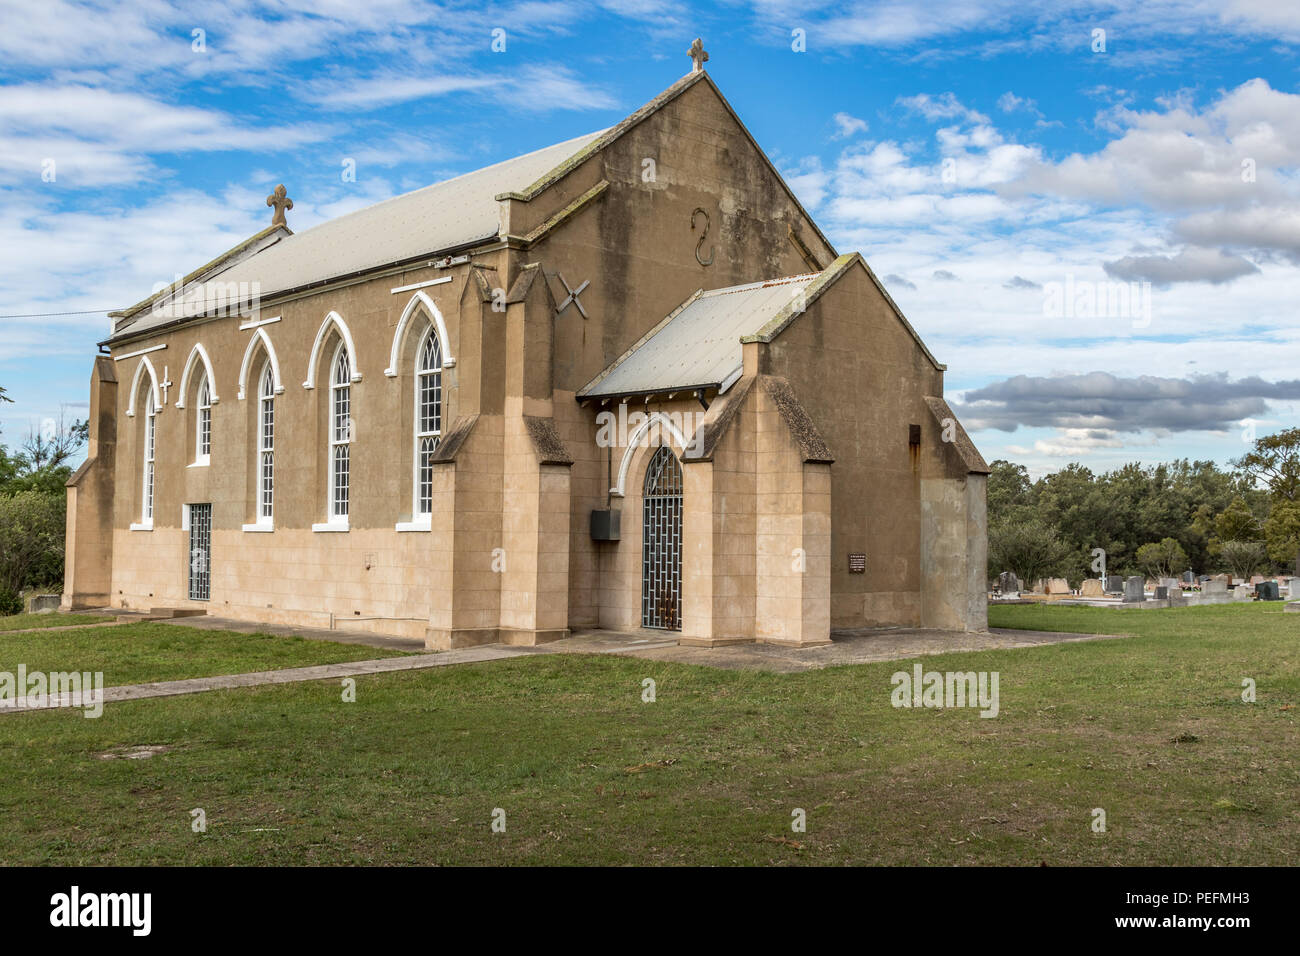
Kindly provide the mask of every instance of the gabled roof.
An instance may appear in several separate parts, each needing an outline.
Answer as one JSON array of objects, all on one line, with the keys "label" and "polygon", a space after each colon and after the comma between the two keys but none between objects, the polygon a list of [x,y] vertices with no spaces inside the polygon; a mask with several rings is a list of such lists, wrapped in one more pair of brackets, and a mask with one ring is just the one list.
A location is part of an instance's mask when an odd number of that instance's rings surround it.
[{"label": "gabled roof", "polygon": [[[833,249],[705,70],[687,74],[617,125],[392,198],[281,239],[239,259],[232,254],[248,247],[246,242],[190,275],[227,284],[255,283],[263,299],[399,263],[412,262],[498,238],[500,226],[500,200],[531,201],[599,151],[700,82],[708,85],[776,178],[811,229],[829,248]],[[175,323],[175,312],[156,316],[142,309],[159,297],[153,296],[121,313],[136,318],[119,326],[109,342]],[[181,314],[196,314],[181,307]]]},{"label": "gabled roof", "polygon": [[579,390],[578,398],[605,398],[702,388],[724,391],[739,378],[743,365],[741,337],[757,332],[792,303],[804,300],[808,288],[822,275],[818,272],[708,291],[697,291],[588,385]]},{"label": "gabled roof", "polygon": [[743,344],[750,342],[770,343],[855,265],[861,267],[883,295],[894,314],[930,362],[939,370],[946,368],[936,360],[858,253],[842,255],[823,271],[708,291],[697,291],[576,394],[578,399],[605,399],[712,388],[724,393],[743,372]]},{"label": "gabled roof", "polygon": [[[223,283],[257,282],[262,297],[472,244],[498,236],[500,204],[495,197],[503,191],[524,187],[602,135],[598,131],[377,203],[296,233],[212,276]],[[142,316],[122,331],[131,335],[175,320],[173,314]]]}]

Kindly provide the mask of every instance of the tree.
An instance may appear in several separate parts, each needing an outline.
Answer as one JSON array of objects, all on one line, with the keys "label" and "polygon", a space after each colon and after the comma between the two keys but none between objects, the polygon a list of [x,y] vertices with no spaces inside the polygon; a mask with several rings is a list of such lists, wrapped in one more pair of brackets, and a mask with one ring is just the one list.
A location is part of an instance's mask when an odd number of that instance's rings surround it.
[{"label": "tree", "polygon": [[0,494],[0,590],[19,591],[25,586],[53,584],[61,580],[63,574],[65,506],[63,499],[35,490],[27,490],[11,494]]},{"label": "tree", "polygon": [[1285,430],[1276,434],[1256,439],[1252,450],[1232,464],[1254,479],[1264,482],[1276,498],[1288,501],[1294,501],[1300,498],[1300,427]]},{"label": "tree", "polygon": [[1186,567],[1188,559],[1185,552],[1177,540],[1167,537],[1158,542],[1145,544],[1137,549],[1136,558],[1138,564],[1148,576],[1153,578],[1172,577],[1178,569]]},{"label": "tree", "polygon": [[1242,496],[1235,497],[1230,505],[1214,517],[1214,532],[1220,545],[1227,542],[1259,541],[1262,536],[1260,524]]},{"label": "tree", "polygon": [[988,539],[989,569],[1010,570],[1027,586],[1038,578],[1050,576],[1058,571],[1069,550],[1050,528],[1038,518],[1027,521],[1004,521],[990,529]]},{"label": "tree", "polygon": [[1265,568],[1268,563],[1268,555],[1262,542],[1258,541],[1229,540],[1222,543],[1219,550],[1220,559],[1234,577],[1246,579]]},{"label": "tree", "polygon": [[1296,556],[1300,553],[1300,501],[1282,501],[1275,505],[1264,525],[1264,534],[1269,556],[1279,563],[1286,565],[1296,560]]}]

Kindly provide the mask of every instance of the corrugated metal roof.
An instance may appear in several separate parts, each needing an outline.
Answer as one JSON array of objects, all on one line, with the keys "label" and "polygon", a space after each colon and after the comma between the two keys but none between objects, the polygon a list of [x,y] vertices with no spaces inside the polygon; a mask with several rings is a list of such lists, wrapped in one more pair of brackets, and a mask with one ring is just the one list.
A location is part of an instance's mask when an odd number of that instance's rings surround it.
[{"label": "corrugated metal roof", "polygon": [[814,273],[696,293],[616,362],[578,393],[581,398],[614,397],[701,387],[728,388],[739,376],[743,366],[741,336],[754,334],[779,313],[822,274]]},{"label": "corrugated metal roof", "polygon": [[[499,205],[496,195],[525,188],[602,136],[604,129],[395,197],[342,216],[283,239],[255,255],[207,278],[224,283],[259,282],[262,297],[489,239],[499,234]],[[175,319],[170,310],[164,315],[144,314],[121,330],[122,334],[133,334]]]}]

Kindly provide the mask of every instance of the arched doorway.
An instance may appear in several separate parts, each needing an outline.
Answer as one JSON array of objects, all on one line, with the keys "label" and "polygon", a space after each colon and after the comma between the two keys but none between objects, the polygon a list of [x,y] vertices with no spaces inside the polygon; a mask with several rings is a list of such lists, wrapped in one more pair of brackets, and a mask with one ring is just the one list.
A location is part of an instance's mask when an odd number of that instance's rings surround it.
[{"label": "arched doorway", "polygon": [[650,628],[681,630],[682,493],[683,482],[680,464],[668,446],[661,446],[653,455],[647,468],[644,487],[643,510],[642,626]]}]

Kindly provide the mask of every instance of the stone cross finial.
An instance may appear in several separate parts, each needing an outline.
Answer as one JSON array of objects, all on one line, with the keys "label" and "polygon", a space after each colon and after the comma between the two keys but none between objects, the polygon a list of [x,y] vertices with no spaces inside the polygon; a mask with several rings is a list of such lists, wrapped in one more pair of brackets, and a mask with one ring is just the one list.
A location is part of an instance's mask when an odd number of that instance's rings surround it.
[{"label": "stone cross finial", "polygon": [[272,226],[287,226],[285,215],[286,211],[293,208],[293,201],[288,197],[286,188],[283,184],[279,184],[271,195],[266,198],[266,206],[275,207],[275,211],[273,215]]},{"label": "stone cross finial", "polygon": [[701,38],[696,37],[687,53],[693,60],[692,73],[701,72],[704,70],[703,64],[709,60],[709,54],[704,50]]}]

